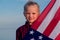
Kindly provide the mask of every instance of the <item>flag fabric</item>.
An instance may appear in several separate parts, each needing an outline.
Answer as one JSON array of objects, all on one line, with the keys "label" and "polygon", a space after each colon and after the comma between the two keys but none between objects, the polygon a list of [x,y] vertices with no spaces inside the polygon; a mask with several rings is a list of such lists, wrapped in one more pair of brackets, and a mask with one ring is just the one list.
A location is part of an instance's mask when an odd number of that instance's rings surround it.
[{"label": "flag fabric", "polygon": [[24,40],[54,40],[50,38],[37,31],[32,29],[33,28],[29,28],[29,30],[23,39]]},{"label": "flag fabric", "polygon": [[[53,39],[54,40],[60,40],[60,30],[59,32],[60,28],[60,1],[58,0],[51,0],[51,1],[44,10],[36,21],[33,23],[32,27],[35,31],[36,30],[46,36]],[[48,40],[47,38],[46,40]]]}]

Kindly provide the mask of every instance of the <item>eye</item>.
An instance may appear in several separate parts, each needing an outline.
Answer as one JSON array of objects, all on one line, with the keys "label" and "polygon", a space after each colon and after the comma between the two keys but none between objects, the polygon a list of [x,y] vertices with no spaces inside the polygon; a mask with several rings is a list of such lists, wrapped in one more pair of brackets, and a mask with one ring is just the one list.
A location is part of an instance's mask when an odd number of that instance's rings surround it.
[{"label": "eye", "polygon": [[34,14],[36,13],[31,13]]},{"label": "eye", "polygon": [[31,13],[27,13],[25,14],[29,14]]}]

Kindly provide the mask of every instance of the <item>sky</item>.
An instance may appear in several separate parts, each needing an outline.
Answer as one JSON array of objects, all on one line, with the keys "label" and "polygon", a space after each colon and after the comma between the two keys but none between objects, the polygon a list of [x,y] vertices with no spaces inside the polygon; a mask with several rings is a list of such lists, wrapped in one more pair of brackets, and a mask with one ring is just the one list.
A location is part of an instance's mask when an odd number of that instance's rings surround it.
[{"label": "sky", "polygon": [[[23,8],[25,4],[28,0],[0,0],[0,40],[15,40],[16,34],[16,29],[20,26],[24,24],[26,20],[25,19],[24,15],[23,14]],[[38,3],[40,7],[40,12],[42,12],[47,5],[50,1],[51,0],[32,0]]]}]

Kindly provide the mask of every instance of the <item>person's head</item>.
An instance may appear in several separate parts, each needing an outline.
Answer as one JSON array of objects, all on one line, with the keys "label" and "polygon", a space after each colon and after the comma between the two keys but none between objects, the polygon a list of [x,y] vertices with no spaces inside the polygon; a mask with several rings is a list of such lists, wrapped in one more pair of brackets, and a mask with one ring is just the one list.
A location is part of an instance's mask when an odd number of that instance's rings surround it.
[{"label": "person's head", "polygon": [[29,1],[31,2],[27,2],[24,7],[24,16],[25,16],[27,21],[28,21],[30,25],[38,18],[40,12],[39,7],[39,5],[35,2]]}]

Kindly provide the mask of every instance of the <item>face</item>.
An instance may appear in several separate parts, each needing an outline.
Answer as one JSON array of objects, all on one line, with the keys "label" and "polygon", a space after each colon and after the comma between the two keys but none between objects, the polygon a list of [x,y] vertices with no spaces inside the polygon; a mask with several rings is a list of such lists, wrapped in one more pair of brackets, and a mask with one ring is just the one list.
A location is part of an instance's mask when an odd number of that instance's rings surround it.
[{"label": "face", "polygon": [[26,18],[29,23],[31,24],[36,20],[39,15],[39,9],[37,5],[30,5],[32,6],[28,6],[27,9],[27,10],[24,15],[25,15]]}]

